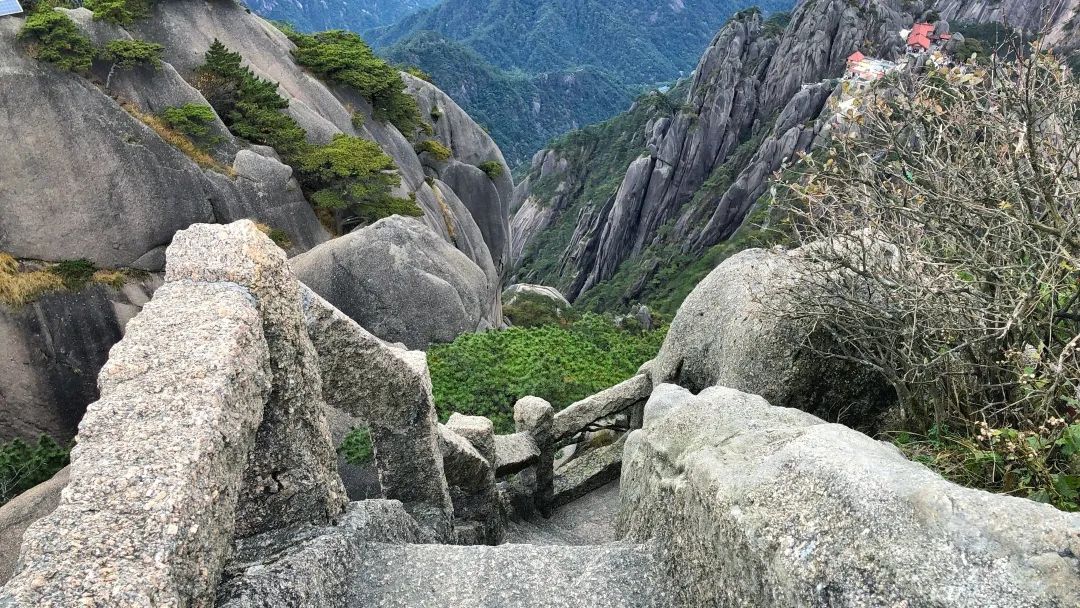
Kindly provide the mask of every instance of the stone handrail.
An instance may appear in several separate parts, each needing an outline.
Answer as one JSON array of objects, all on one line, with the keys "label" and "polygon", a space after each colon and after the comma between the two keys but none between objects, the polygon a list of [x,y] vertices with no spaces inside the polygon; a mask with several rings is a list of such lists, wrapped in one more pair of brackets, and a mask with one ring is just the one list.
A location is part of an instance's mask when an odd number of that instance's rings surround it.
[{"label": "stone handrail", "polygon": [[301,285],[290,271],[285,254],[247,220],[228,225],[197,225],[176,234],[168,250],[165,282],[115,346],[99,377],[100,399],[87,408],[72,455],[70,479],[55,510],[27,528],[14,576],[0,591],[0,606],[211,606],[234,542],[297,527],[330,525],[344,512],[346,501],[326,420],[327,401],[370,423],[385,496],[400,500],[434,541],[453,540],[453,508],[446,483],[425,356],[385,345]]}]

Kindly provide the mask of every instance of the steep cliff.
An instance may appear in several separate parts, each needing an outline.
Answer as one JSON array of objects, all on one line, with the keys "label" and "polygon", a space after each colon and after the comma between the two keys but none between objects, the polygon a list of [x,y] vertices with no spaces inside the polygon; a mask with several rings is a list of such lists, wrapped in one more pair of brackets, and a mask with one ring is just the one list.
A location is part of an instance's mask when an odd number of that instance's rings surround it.
[{"label": "steep cliff", "polygon": [[[725,241],[731,238],[768,187],[768,178],[795,154],[809,150],[822,138],[822,111],[844,72],[847,56],[856,50],[885,59],[895,59],[905,51],[899,31],[937,12],[940,19],[975,20],[1006,20],[1024,11],[1042,14],[1044,5],[1053,20],[1072,14],[1047,0],[1001,2],[897,2],[881,0],[854,3],[843,0],[805,0],[788,16],[764,17],[752,9],[736,15],[718,33],[703,56],[685,95],[672,96],[673,115],[651,119],[636,133],[620,133],[621,138],[647,140],[640,156],[630,159],[617,188],[585,195],[573,187],[597,165],[595,153],[575,155],[565,138],[537,156],[516,197],[514,220],[517,281],[557,285],[570,299],[584,298],[592,307],[621,307],[638,300],[658,301],[660,309],[671,313],[691,287],[736,246]],[[566,176],[550,188],[552,166]],[[753,241],[758,236],[745,229],[739,237]],[[1022,24],[1042,22],[1026,16]]]},{"label": "steep cliff", "polygon": [[[23,16],[0,18],[0,108],[8,118],[0,125],[0,252],[28,261],[10,279],[18,281],[27,268],[61,268],[66,261],[119,271],[123,289],[95,283],[71,287],[24,302],[0,297],[0,347],[13,354],[0,378],[0,439],[46,433],[69,439],[87,403],[96,398],[95,376],[129,319],[157,285],[151,277],[134,284],[132,279],[163,270],[165,249],[177,231],[197,223],[224,223],[246,218],[261,222],[291,256],[329,244],[342,224],[317,211],[285,154],[232,135],[200,91],[197,71],[214,39],[241,55],[252,73],[277,84],[277,94],[288,103],[285,112],[305,131],[308,144],[324,145],[341,133],[371,141],[391,159],[402,182],[393,192],[420,208],[409,246],[421,249],[432,239],[446,245],[460,274],[454,277],[472,297],[459,305],[471,322],[435,328],[416,343],[448,339],[455,330],[500,325],[500,280],[509,256],[507,216],[512,193],[509,170],[496,144],[451,100],[431,84],[403,75],[407,90],[426,117],[439,112],[443,117],[430,135],[404,134],[382,117],[360,91],[315,77],[293,59],[294,44],[278,29],[234,2],[179,0],[153,4],[148,15],[122,27],[97,19],[86,9],[58,9],[98,53],[87,71],[71,72],[34,58],[35,45],[17,36],[27,19]],[[215,142],[199,151],[185,145],[162,119],[164,111],[190,104],[209,111],[206,138]],[[160,63],[123,67],[100,51],[115,40],[161,44]],[[450,152],[434,171],[418,149],[423,138],[443,142]],[[374,289],[371,301],[403,291],[390,270]],[[331,281],[347,282],[353,269],[343,268]],[[438,323],[438,306],[423,311]],[[383,306],[378,315],[395,315]]]}]

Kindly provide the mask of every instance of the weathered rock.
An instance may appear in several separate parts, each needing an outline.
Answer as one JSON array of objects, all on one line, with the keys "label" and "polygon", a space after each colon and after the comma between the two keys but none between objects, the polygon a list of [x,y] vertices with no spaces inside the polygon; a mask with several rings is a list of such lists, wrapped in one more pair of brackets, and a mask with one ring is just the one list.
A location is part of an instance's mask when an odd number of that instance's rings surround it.
[{"label": "weathered rock", "polygon": [[318,355],[309,337],[301,306],[300,285],[289,267],[285,253],[255,227],[254,223],[246,220],[223,226],[197,225],[176,234],[168,250],[166,282],[192,281],[209,283],[232,282],[249,290],[256,301],[269,347],[273,389],[265,408],[254,450],[250,452],[244,487],[238,509],[237,534],[242,537],[304,523],[325,524],[342,511],[347,498],[336,468],[336,458],[325,415]]},{"label": "weathered rock", "polygon": [[778,406],[802,409],[826,419],[873,431],[895,402],[895,394],[884,381],[854,365],[816,355],[806,344],[811,328],[779,312],[780,290],[791,287],[798,278],[791,251],[754,249],[742,252],[728,259],[707,276],[685,300],[671,325],[666,339],[650,371],[654,383],[673,382],[696,392],[711,386],[720,385],[762,396]]},{"label": "weathered rock", "polygon": [[22,542],[23,534],[31,524],[53,512],[60,502],[61,491],[69,482],[69,468],[65,467],[50,479],[19,495],[0,507],[0,585],[6,583],[14,573]]},{"label": "weathered rock", "polygon": [[589,450],[580,456],[575,458],[555,472],[552,498],[550,503],[552,508],[558,508],[619,479],[626,436],[622,435],[615,443]]},{"label": "weathered rock", "polygon": [[696,397],[682,387],[658,386],[646,409],[645,428],[630,435],[624,453],[620,529],[632,542],[652,541],[669,578],[667,606],[881,606],[1020,607],[1074,606],[1080,601],[1080,517],[1032,501],[961,488],[903,457],[896,449],[847,428],[826,423],[804,412],[771,406],[763,398],[720,387],[708,388]]},{"label": "weathered rock", "polygon": [[549,515],[553,490],[554,460],[555,448],[552,433],[554,421],[554,409],[548,401],[537,397],[527,396],[515,403],[514,410],[515,429],[520,433],[528,433],[540,451],[536,465],[536,491],[535,500],[542,513]]},{"label": "weathered rock", "polygon": [[552,441],[558,442],[568,438],[584,429],[587,425],[595,421],[630,409],[647,399],[652,388],[652,380],[646,374],[638,374],[622,383],[575,403],[555,414],[552,432]]},{"label": "weathered rock", "polygon": [[538,463],[541,457],[541,450],[533,436],[525,431],[508,435],[499,435],[495,437],[496,469],[496,476],[501,478],[521,471]]},{"label": "weathered rock", "polygon": [[477,166],[487,162],[497,162],[501,169],[500,173],[492,179],[480,172],[487,182],[494,185],[494,192],[486,187],[487,183],[477,178],[470,187],[463,187],[465,183],[444,179],[442,173],[448,166],[428,163],[429,167],[456,192],[480,227],[499,276],[508,268],[510,261],[509,215],[514,186],[510,170],[499,148],[487,133],[448,96],[429,82],[404,74],[408,92],[416,98],[422,116],[432,116],[437,109],[438,120],[434,120],[435,137],[451,151],[453,159],[465,165]]},{"label": "weathered rock", "polygon": [[468,416],[458,413],[453,413],[449,418],[446,424],[447,429],[466,439],[488,463],[496,462],[496,437],[493,422],[488,418],[481,416]]},{"label": "weathered rock", "polygon": [[503,538],[503,527],[495,492],[495,470],[493,464],[488,461],[466,439],[440,424],[439,429],[445,473],[453,501],[457,544],[498,544]]},{"label": "weathered rock", "polygon": [[0,156],[0,175],[4,176],[0,207],[0,249],[17,257],[58,261],[84,258],[106,267],[129,266],[149,251],[169,242],[174,232],[193,223],[213,220],[213,211],[204,191],[201,170],[179,151],[159,138],[151,129],[126,112],[86,78],[53,69],[28,57],[15,38],[23,20],[17,17],[0,20],[0,105],[13,119],[0,122],[0,140],[11,153]]},{"label": "weathered rock", "polygon": [[270,357],[256,305],[249,292],[235,285],[176,282],[162,286],[140,316],[130,322],[125,338],[115,347],[99,378],[102,398],[87,409],[73,456],[69,483],[56,510],[27,529],[18,572],[0,593],[0,604],[26,606],[211,605],[217,582],[231,547],[240,485],[270,387]]},{"label": "weathered rock", "polygon": [[336,527],[310,528],[261,535],[238,543],[236,556],[228,567],[227,580],[219,587],[217,606],[221,608],[279,608],[303,606],[349,606],[351,578],[369,547],[368,543],[419,543],[424,539],[415,522],[398,502],[373,500],[350,504]]},{"label": "weathered rock", "polygon": [[522,284],[515,284],[505,289],[502,294],[504,306],[511,306],[520,298],[524,296],[530,296],[542,298],[548,300],[558,309],[568,309],[572,306],[556,288],[542,285]]},{"label": "weathered rock", "polygon": [[77,291],[62,291],[46,294],[20,308],[0,307],[0,373],[0,443],[17,437],[27,440],[35,440],[44,433],[64,444],[73,438],[87,405],[98,398],[97,375],[108,356],[109,349],[121,338],[125,325],[148,300],[161,281],[156,275],[127,283],[120,289],[93,283]]},{"label": "weathered rock", "polygon": [[383,492],[386,497],[403,502],[409,511],[442,538],[449,538],[452,507],[443,467],[432,388],[424,353],[391,346],[372,335],[305,286],[301,290],[306,329],[319,355],[323,395],[329,405],[366,423],[370,429]]},{"label": "weathered rock", "polygon": [[313,290],[357,322],[379,337],[392,342],[401,342],[414,349],[423,349],[435,342],[449,342],[460,334],[500,326],[501,319],[492,317],[490,303],[497,301],[498,295],[481,269],[464,255],[415,219],[393,216],[334,240],[294,258],[293,267],[300,279]]},{"label": "weathered rock", "polygon": [[666,605],[656,574],[657,566],[647,551],[639,547],[617,544],[590,547],[517,545],[454,547],[431,545],[381,545],[371,545],[357,566],[350,597],[354,604],[382,608],[485,608],[509,607],[552,608],[582,608],[600,605],[616,608],[660,608]]}]

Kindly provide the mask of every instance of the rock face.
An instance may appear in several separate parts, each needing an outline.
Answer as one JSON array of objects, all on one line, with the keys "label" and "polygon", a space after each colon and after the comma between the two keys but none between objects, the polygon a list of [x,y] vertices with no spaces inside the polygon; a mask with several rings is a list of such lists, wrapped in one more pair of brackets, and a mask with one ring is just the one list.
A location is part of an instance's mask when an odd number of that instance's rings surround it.
[{"label": "rock face", "polygon": [[572,306],[561,293],[556,289],[548,286],[527,284],[517,284],[507,287],[503,292],[502,297],[504,306],[512,306],[519,298],[531,296],[550,300],[555,307],[563,309],[568,309]]},{"label": "rock face", "polygon": [[655,360],[647,366],[654,384],[670,382],[696,392],[712,386],[724,386],[762,396],[775,405],[805,410],[831,421],[837,421],[869,431],[875,430],[879,420],[895,402],[895,395],[887,384],[858,367],[816,355],[806,344],[811,329],[782,315],[779,307],[780,291],[798,279],[792,257],[798,255],[797,251],[751,249],[739,253],[722,263],[699,284],[683,303]]},{"label": "rock face", "polygon": [[[99,379],[103,398],[89,407],[73,455],[69,483],[56,510],[30,527],[25,534],[19,571],[0,593],[0,605],[72,606],[88,595],[101,605],[209,605],[230,548],[240,484],[270,388],[270,357],[256,305],[250,295],[235,285],[175,282],[160,288],[142,314],[129,324],[127,335],[114,349]],[[154,361],[169,361],[169,366],[154,365]]]},{"label": "rock face", "polygon": [[[515,196],[514,217],[516,277],[557,286],[572,302],[595,286],[616,277],[628,284],[619,295],[621,304],[649,299],[651,281],[660,270],[681,271],[674,257],[696,258],[732,236],[767,189],[768,178],[794,155],[820,144],[829,113],[825,103],[845,69],[847,55],[858,49],[884,59],[894,59],[904,53],[898,31],[908,27],[930,7],[946,18],[972,22],[1003,22],[1033,30],[1045,18],[1059,25],[1071,15],[1065,4],[1038,0],[999,2],[957,0],[932,5],[886,0],[858,3],[845,0],[809,0],[798,4],[785,25],[747,10],[732,18],[718,33],[702,57],[686,92],[664,102],[676,109],[654,115],[646,122],[628,120],[641,109],[636,106],[623,116],[632,129],[607,136],[620,142],[617,146],[601,143],[591,150],[578,149],[590,137],[586,131],[538,155]],[[606,165],[619,146],[640,147],[640,156],[624,161],[619,189],[604,190],[592,182],[609,180],[591,167]],[[543,247],[542,255],[528,255],[528,245],[536,243]],[[555,189],[551,175],[565,176]]]},{"label": "rock face", "polygon": [[69,468],[65,467],[51,479],[23,493],[0,507],[0,585],[7,582],[14,572],[22,543],[23,534],[31,524],[53,512],[60,502],[61,490],[69,483]]},{"label": "rock face", "polygon": [[161,279],[152,276],[143,280],[130,282],[120,289],[98,284],[91,284],[76,292],[62,291],[44,295],[36,301],[16,309],[0,306],[0,369],[0,443],[14,438],[34,439],[43,434],[50,435],[60,442],[66,442],[73,438],[87,405],[98,398],[96,377],[107,358],[109,350],[120,338],[126,324],[150,298]]},{"label": "rock face", "polygon": [[832,425],[799,411],[770,406],[763,398],[716,386],[696,396],[678,386],[658,386],[646,408],[644,428],[629,436],[623,463],[620,529],[633,542],[654,542],[670,582],[668,606],[738,605],[755,606],[996,606],[1025,607],[1072,606],[1080,602],[1080,515],[1063,513],[1048,505],[961,488],[905,458],[896,449],[839,425]]},{"label": "rock face", "polygon": [[462,333],[496,327],[501,324],[501,315],[488,307],[498,300],[496,287],[476,264],[417,220],[394,216],[330,242],[295,258],[291,263],[298,277],[315,292],[379,337],[392,342],[400,342],[413,349],[425,349],[433,342],[449,342]]},{"label": "rock face", "polygon": [[168,250],[166,282],[188,281],[236,284],[248,290],[257,303],[269,352],[272,386],[269,401],[265,404],[254,447],[251,451],[237,513],[237,536],[245,537],[302,523],[327,523],[343,509],[346,497],[337,469],[323,402],[319,359],[307,331],[300,296],[300,284],[290,270],[285,253],[258,230],[252,221],[242,221],[224,226],[197,225],[176,234]]}]

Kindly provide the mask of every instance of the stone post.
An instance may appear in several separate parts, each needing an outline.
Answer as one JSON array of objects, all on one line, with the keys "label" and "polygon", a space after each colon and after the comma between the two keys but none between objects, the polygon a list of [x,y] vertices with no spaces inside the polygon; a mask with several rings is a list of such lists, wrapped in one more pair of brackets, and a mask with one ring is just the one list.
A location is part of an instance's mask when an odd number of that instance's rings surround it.
[{"label": "stone post", "polygon": [[554,443],[552,434],[554,419],[554,410],[550,403],[540,398],[528,396],[521,399],[513,406],[516,431],[530,433],[540,451],[540,456],[536,466],[536,492],[534,499],[536,506],[545,517],[550,516],[554,474],[553,466],[554,458]]}]

